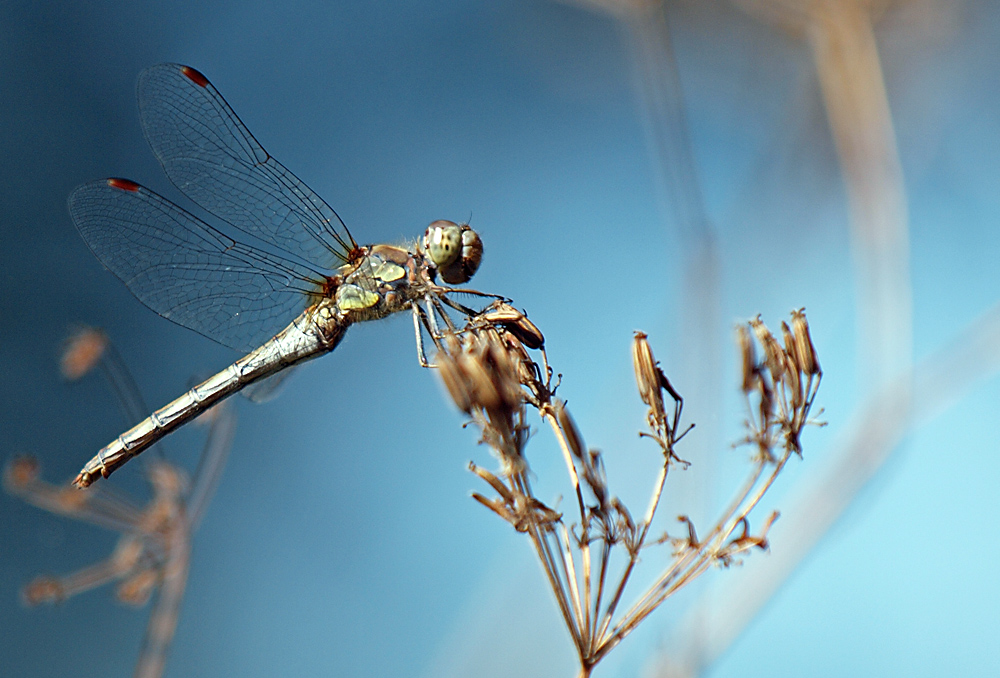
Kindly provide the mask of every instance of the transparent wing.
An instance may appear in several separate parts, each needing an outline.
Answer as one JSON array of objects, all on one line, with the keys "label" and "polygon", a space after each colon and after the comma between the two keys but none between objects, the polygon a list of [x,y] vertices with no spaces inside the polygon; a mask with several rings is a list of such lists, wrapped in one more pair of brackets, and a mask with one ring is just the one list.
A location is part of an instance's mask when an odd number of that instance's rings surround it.
[{"label": "transparent wing", "polygon": [[315,292],[324,279],[321,274],[293,261],[239,243],[155,193],[126,179],[108,179],[79,186],[69,197],[69,211],[80,234],[99,260],[125,283],[140,301],[163,317],[238,350],[250,351],[274,335],[308,304],[308,294]]},{"label": "transparent wing", "polygon": [[241,395],[255,404],[261,404],[269,402],[278,396],[282,391],[289,378],[298,372],[302,364],[290,366],[270,376],[251,384],[240,391]]},{"label": "transparent wing", "polygon": [[298,178],[267,153],[212,84],[196,69],[176,64],[162,64],[143,71],[139,78],[137,90],[141,121],[147,140],[171,182],[197,204],[235,227],[323,268],[331,268],[347,261],[349,254],[356,244],[337,213]]}]

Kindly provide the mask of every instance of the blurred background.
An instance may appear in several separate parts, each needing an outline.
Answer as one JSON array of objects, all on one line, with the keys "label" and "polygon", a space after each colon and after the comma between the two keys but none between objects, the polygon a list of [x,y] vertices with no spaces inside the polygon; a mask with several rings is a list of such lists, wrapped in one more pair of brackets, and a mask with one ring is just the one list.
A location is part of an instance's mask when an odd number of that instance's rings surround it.
[{"label": "blurred background", "polygon": [[[133,85],[141,69],[167,60],[189,64],[206,73],[267,149],[333,205],[360,242],[406,242],[436,219],[471,220],[487,247],[475,288],[510,296],[545,333],[550,357],[587,444],[603,450],[612,489],[640,514],[650,492],[657,453],[635,436],[645,416],[633,384],[631,332],[644,329],[697,427],[679,449],[693,467],[669,479],[661,530],[681,511],[707,526],[743,477],[747,452],[730,446],[742,434],[732,325],[760,313],[774,329],[792,308],[806,307],[825,376],[819,399],[828,427],[806,431],[804,460],[790,464],[762,509],[780,508],[769,554],[755,553],[741,569],[713,572],[664,606],[599,666],[594,675],[965,675],[995,673],[999,666],[1000,582],[997,576],[998,391],[1000,194],[1000,8],[984,0],[573,2],[538,1],[327,3],[44,3],[9,0],[0,5],[0,351],[0,457],[34,453],[47,479],[62,482],[127,425],[100,379],[66,384],[57,371],[60,347],[74,322],[103,326],[130,365],[148,403],[156,408],[235,359],[234,353],[145,309],[90,253],[69,220],[65,198],[77,184],[107,176],[126,176],[185,204],[160,171],[139,126]],[[478,485],[466,462],[492,463],[415,355],[410,319],[401,317],[353,328],[336,352],[299,370],[273,403],[243,402],[230,463],[195,540],[188,589],[165,675],[421,675],[428,676],[575,675],[575,654],[525,539],[467,497]],[[0,675],[130,675],[148,613],[119,606],[105,588],[52,607],[26,609],[19,588],[39,572],[65,573],[110,554],[116,535],[50,515],[0,493]],[[570,491],[552,437],[541,431],[529,447],[531,466],[551,501]],[[166,440],[169,459],[192,469],[204,431],[184,430]],[[106,482],[144,493],[143,462],[134,462]],[[649,550],[641,563],[652,577],[668,555]]]}]

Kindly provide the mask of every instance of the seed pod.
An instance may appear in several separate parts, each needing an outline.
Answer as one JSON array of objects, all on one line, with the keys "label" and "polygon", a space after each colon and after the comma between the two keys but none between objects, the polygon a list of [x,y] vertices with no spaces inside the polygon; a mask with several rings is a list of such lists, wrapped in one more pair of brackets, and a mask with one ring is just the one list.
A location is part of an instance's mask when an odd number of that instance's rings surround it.
[{"label": "seed pod", "polygon": [[791,405],[793,410],[797,410],[802,405],[804,396],[802,389],[802,382],[800,376],[803,373],[795,366],[791,366],[786,372],[784,381],[787,388],[791,393],[792,397]]},{"label": "seed pod", "polygon": [[518,367],[516,357],[509,352],[506,346],[495,333],[489,333],[487,340],[489,350],[488,354],[492,369],[494,385],[501,398],[504,407],[512,413],[520,406],[523,398],[518,375]]},{"label": "seed pod", "polygon": [[584,461],[582,476],[602,509],[607,509],[607,503],[609,494],[606,473],[601,455],[597,450],[590,450]]},{"label": "seed pod", "polygon": [[481,350],[475,350],[471,352],[463,353],[459,361],[461,368],[470,391],[473,405],[489,412],[496,411],[502,404],[502,398],[495,385],[488,365]]},{"label": "seed pod", "polygon": [[640,331],[636,331],[633,346],[633,361],[638,389],[642,401],[649,406],[658,420],[666,417],[660,384],[660,372],[647,340],[647,335]]},{"label": "seed pod", "polygon": [[522,343],[515,335],[508,333],[501,336],[506,350],[511,358],[514,362],[516,369],[518,381],[522,384],[531,387],[539,380],[540,371],[536,363],[531,359]]},{"label": "seed pod", "polygon": [[745,325],[742,324],[736,327],[737,335],[737,341],[739,345],[742,362],[742,376],[741,389],[745,394],[749,394],[755,387],[757,376],[757,366],[754,346],[749,331]]},{"label": "seed pod", "polygon": [[484,506],[493,511],[504,520],[511,523],[517,530],[517,519],[504,503],[499,500],[487,498],[478,493],[474,492],[470,496]]},{"label": "seed pod", "polygon": [[556,399],[554,405],[557,420],[566,437],[568,446],[575,456],[583,460],[586,449],[579,431],[576,426],[563,401]]},{"label": "seed pod", "polygon": [[471,462],[469,464],[469,470],[491,485],[496,492],[500,495],[506,503],[514,503],[514,497],[511,492],[495,474]]},{"label": "seed pod", "polygon": [[782,320],[781,325],[784,345],[784,349],[790,369],[797,371],[801,370],[801,362],[798,357],[796,343],[793,335],[786,322]]},{"label": "seed pod", "polygon": [[782,378],[785,367],[784,353],[780,345],[770,331],[758,316],[749,322],[764,352],[764,358],[765,364],[772,375],[772,379],[776,382]]},{"label": "seed pod", "polygon": [[800,367],[804,373],[811,375],[823,374],[811,338],[807,321],[803,309],[792,312],[792,328],[796,344],[796,354],[800,362]]}]

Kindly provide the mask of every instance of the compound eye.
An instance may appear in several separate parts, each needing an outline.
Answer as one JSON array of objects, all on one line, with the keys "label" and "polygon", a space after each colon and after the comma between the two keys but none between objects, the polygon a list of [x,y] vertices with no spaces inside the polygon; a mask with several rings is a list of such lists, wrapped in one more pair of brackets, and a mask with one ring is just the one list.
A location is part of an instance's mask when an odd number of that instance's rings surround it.
[{"label": "compound eye", "polygon": [[462,255],[462,228],[453,222],[444,220],[432,222],[425,232],[423,240],[423,246],[429,257],[439,270],[443,269],[451,265]]},{"label": "compound eye", "polygon": [[438,270],[442,279],[449,284],[461,284],[470,280],[480,266],[483,252],[482,242],[478,234],[467,225],[459,225],[449,221],[440,220],[432,223],[426,231],[422,242],[424,251]]}]

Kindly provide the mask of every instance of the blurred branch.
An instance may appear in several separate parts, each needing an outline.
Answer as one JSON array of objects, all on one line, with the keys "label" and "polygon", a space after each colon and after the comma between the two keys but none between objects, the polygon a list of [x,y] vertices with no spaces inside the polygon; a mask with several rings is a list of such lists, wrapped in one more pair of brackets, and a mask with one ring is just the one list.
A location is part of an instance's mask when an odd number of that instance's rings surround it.
[{"label": "blurred branch", "polygon": [[[680,627],[677,649],[682,655],[680,666],[661,665],[659,675],[697,675],[728,647],[879,468],[911,427],[912,380],[923,375],[912,368],[912,334],[907,202],[893,126],[872,23],[873,14],[881,11],[887,3],[862,0],[743,0],[737,3],[752,13],[806,38],[812,49],[827,115],[840,160],[850,207],[852,248],[854,253],[859,335],[859,382],[868,386],[868,396],[824,476],[800,494],[781,530],[781,547],[765,564],[742,574],[724,596],[709,595],[695,607]],[[932,393],[919,391],[923,404],[943,391]],[[719,600],[725,600],[725,612],[719,611]]]},{"label": "blurred branch", "polygon": [[[685,97],[672,41],[665,1],[657,0],[563,0],[613,17],[622,29],[632,53],[636,76],[636,87],[646,128],[653,174],[665,205],[664,213],[673,215],[672,224],[679,235],[680,252],[673,255],[682,271],[681,289],[678,297],[680,322],[674,325],[685,329],[675,339],[679,354],[686,358],[673,366],[678,384],[683,384],[691,405],[689,413],[694,421],[712,421],[722,407],[722,353],[725,345],[718,340],[724,333],[719,320],[721,315],[720,268],[717,240],[708,216],[691,141],[691,130],[685,107]],[[707,429],[687,444],[691,457],[708,461],[723,447],[721,438],[714,429]],[[706,472],[697,478],[699,486],[689,497],[699,503],[698,512],[708,507],[712,482]]]},{"label": "blurred branch", "polygon": [[859,310],[859,374],[874,388],[912,366],[911,292],[908,257],[909,253],[907,199],[886,90],[872,24],[872,13],[881,11],[886,3],[863,0],[738,0],[737,4],[749,12],[807,39],[812,49],[827,115],[840,160],[851,211],[851,235],[856,268],[856,297]]},{"label": "blurred branch", "polygon": [[907,202],[889,106],[867,2],[844,0],[818,0],[810,4],[813,10],[809,33],[828,116],[840,158],[851,208],[851,232],[856,266],[857,300],[859,311],[859,374],[876,387],[912,365],[911,288],[908,257],[909,252]]}]

